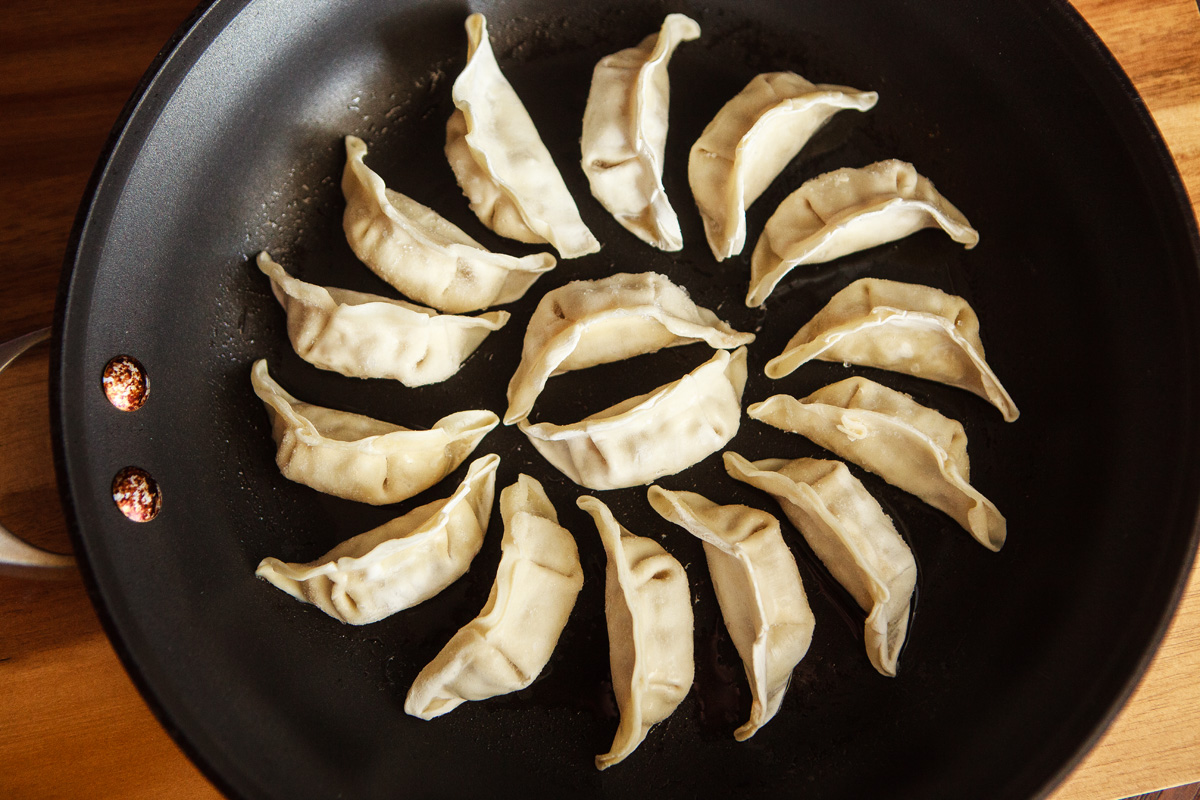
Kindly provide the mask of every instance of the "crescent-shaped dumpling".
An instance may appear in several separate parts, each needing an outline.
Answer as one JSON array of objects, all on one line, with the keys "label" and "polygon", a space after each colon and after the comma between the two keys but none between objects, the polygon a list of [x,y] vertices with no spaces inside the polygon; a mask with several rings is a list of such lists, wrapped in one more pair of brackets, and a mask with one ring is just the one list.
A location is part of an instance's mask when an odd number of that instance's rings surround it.
[{"label": "crescent-shaped dumpling", "polygon": [[742,347],[732,353],[720,349],[710,360],[679,379],[645,395],[636,396],[570,425],[520,422],[519,427],[543,456],[576,484],[599,491],[646,484],[658,478],[684,470],[723,447],[737,432],[740,424],[741,400],[746,378],[746,349]]},{"label": "crescent-shaped dumpling", "polygon": [[274,295],[286,312],[288,336],[297,355],[315,366],[350,377],[396,379],[410,388],[440,382],[456,374],[466,359],[490,333],[502,327],[510,317],[507,311],[494,311],[474,317],[444,314],[413,304],[376,295],[311,284],[292,277],[264,251],[257,256],[257,267],[270,278]]},{"label": "crescent-shaped dumpling", "polygon": [[473,461],[463,482],[450,497],[424,505],[381,526],[346,540],[315,561],[303,565],[266,557],[258,566],[256,574],[302,602],[311,603],[341,622],[358,625],[374,622],[433,597],[467,572],[482,543],[490,518],[498,456],[491,454]]},{"label": "crescent-shaped dumpling", "polygon": [[465,701],[476,701],[524,689],[534,681],[550,659],[584,581],[576,544],[570,532],[558,524],[556,512],[538,481],[522,473],[517,482],[500,492],[500,510],[504,525],[500,564],[485,607],[476,618],[459,630],[420,673],[407,694],[405,713],[427,720],[447,713]]},{"label": "crescent-shaped dumpling", "polygon": [[962,388],[983,397],[999,409],[1008,423],[1017,420],[1019,411],[985,359],[978,317],[966,300],[931,287],[864,277],[848,285],[792,337],[781,354],[767,363],[764,374],[778,380],[813,358],[895,371]]},{"label": "crescent-shaped dumpling", "polygon": [[995,552],[1003,546],[1006,536],[1006,520],[996,507],[970,484],[966,437],[962,424],[916,402],[910,397],[861,377],[855,377],[821,388],[803,400],[780,394],[747,408],[749,417],[806,437],[839,456],[877,474],[887,482],[914,495],[953,518],[979,542]]},{"label": "crescent-shaped dumpling", "polygon": [[911,551],[879,504],[842,462],[804,458],[795,460],[771,459],[752,462],[728,450],[723,457],[728,474],[774,496],[787,516],[832,575],[868,614],[864,628],[866,652],[873,666],[882,674],[895,677],[899,653],[906,637],[911,599],[916,586],[916,563]]},{"label": "crescent-shaped dumpling", "polygon": [[892,159],[864,167],[840,169],[812,178],[785,199],[766,223],[751,259],[751,277],[746,306],[760,306],[786,274],[797,265],[821,263],[908,236],[924,228],[938,227],[969,250],[977,244],[980,237],[960,211],[941,195],[928,179],[918,174],[912,164]]},{"label": "crescent-shaped dumpling", "polygon": [[694,622],[688,578],[682,565],[654,539],[633,535],[616,521],[608,507],[594,497],[580,497],[576,504],[593,517],[607,556],[605,602],[612,684],[621,718],[610,752],[596,757],[595,764],[600,771],[623,761],[642,743],[652,726],[666,719],[686,696],[694,680]]},{"label": "crescent-shaped dumpling", "polygon": [[752,696],[750,719],[735,731],[735,739],[744,742],[775,716],[785,695],[794,667],[803,659],[811,644],[815,623],[794,557],[783,539],[778,521],[769,513],[741,505],[719,505],[698,494],[651,486],[647,495],[652,506],[661,516],[701,539],[723,619],[744,666]]},{"label": "crescent-shaped dumpling", "polygon": [[496,414],[486,410],[459,411],[440,419],[430,430],[413,430],[361,415],[305,403],[288,394],[269,374],[265,358],[254,363],[251,375],[253,389],[266,406],[277,448],[276,462],[284,477],[327,494],[376,505],[395,503],[411,497],[441,481],[473,452],[485,435],[500,423]]},{"label": "crescent-shaped dumpling", "polygon": [[599,251],[600,245],[580,217],[578,209],[524,105],[501,72],[490,45],[484,15],[476,13],[467,18],[468,49],[467,64],[453,84],[452,98],[457,110],[448,119],[445,153],[459,184],[478,218],[497,234],[527,243],[551,243],[566,260]]},{"label": "crescent-shaped dumpling", "polygon": [[879,95],[842,86],[821,84],[815,85],[793,72],[776,72],[757,75],[717,113],[690,150],[688,166],[689,183],[704,224],[707,240],[717,261],[742,253],[746,236],[745,212],[821,127],[838,111],[849,109],[866,112],[876,104]]},{"label": "crescent-shaped dumpling", "polygon": [[521,361],[508,386],[509,407],[503,421],[508,425],[527,418],[550,376],[655,352],[660,349],[703,341],[713,348],[728,349],[751,343],[755,335],[736,332],[709,310],[696,305],[684,289],[657,273],[619,274],[592,281],[575,281],[546,293],[531,316],[524,339]]},{"label": "crescent-shaped dumpling", "polygon": [[519,258],[489,251],[448,220],[413,199],[387,188],[382,178],[365,165],[366,144],[358,137],[346,136],[347,161],[341,186],[347,203],[342,222],[347,241],[358,258],[387,283],[414,300],[447,313],[458,314],[519,300],[539,276],[556,266],[555,257],[545,252]]},{"label": "crescent-shaped dumpling", "polygon": [[595,68],[583,119],[581,140],[582,164],[593,194],[621,225],[651,245],[665,251],[678,251],[683,244],[678,218],[667,197],[661,180],[668,126],[669,94],[668,63],[677,45],[700,37],[700,26],[682,13],[667,14],[659,33],[646,37],[639,45],[602,58]]}]

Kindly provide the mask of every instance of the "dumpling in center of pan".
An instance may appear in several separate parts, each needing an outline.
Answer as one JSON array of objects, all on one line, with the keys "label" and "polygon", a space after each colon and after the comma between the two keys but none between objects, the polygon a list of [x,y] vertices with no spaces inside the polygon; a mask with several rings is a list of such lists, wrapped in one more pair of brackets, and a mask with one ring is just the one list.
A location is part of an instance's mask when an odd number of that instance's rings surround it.
[{"label": "dumpling in center of pan", "polygon": [[684,289],[663,275],[651,272],[636,274],[619,273],[602,279],[575,281],[546,293],[531,316],[525,335],[521,361],[508,386],[509,406],[503,421],[509,425],[527,418],[550,376],[652,353],[661,349],[703,341],[713,348],[732,349],[753,342],[755,335],[736,331],[710,311],[695,304]]}]

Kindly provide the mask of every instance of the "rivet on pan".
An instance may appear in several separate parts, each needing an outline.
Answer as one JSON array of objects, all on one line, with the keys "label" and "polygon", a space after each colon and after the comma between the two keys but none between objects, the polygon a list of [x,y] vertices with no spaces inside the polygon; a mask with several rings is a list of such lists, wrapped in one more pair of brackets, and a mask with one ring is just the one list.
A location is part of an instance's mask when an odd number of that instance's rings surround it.
[{"label": "rivet on pan", "polygon": [[149,380],[143,367],[134,357],[121,355],[110,360],[104,369],[102,383],[106,395],[113,406],[122,411],[136,411],[144,405],[148,397],[149,389]]},{"label": "rivet on pan", "polygon": [[155,479],[146,471],[138,467],[130,466],[119,471],[113,480],[112,489],[113,500],[124,515],[134,522],[148,522],[160,512],[162,502],[161,492]]}]

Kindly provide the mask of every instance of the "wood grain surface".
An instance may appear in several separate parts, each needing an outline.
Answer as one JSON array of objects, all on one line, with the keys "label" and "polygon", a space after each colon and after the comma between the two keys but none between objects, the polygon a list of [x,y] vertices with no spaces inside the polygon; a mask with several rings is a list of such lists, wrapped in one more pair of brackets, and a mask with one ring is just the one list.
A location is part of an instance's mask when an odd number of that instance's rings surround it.
[{"label": "wood grain surface", "polygon": [[[0,288],[0,342],[50,324],[64,249],[80,197],[115,118],[155,54],[192,10],[193,0],[8,0],[0,4]],[[147,709],[107,641],[77,574],[61,581],[0,577],[0,798],[216,798],[219,794],[184,756]],[[1103,738],[1053,796],[1054,800],[1110,800],[1200,780],[1200,570],[1195,570],[1171,629],[1141,685]],[[1193,201],[1200,197],[1200,13],[1194,0],[1074,0],[1075,5],[1110,47],[1143,96],[1176,159]],[[47,389],[48,347],[42,344],[0,377],[0,521],[39,545],[64,552],[70,549],[56,491],[50,445]],[[1160,800],[1193,800],[1196,786],[1161,793]]]}]

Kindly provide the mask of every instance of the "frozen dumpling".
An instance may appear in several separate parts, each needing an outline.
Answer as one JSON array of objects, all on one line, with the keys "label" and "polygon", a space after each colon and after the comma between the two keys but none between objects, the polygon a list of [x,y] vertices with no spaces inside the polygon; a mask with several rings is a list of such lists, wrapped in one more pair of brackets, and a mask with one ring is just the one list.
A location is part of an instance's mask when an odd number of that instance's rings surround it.
[{"label": "frozen dumpling", "polygon": [[889,159],[860,169],[844,168],[810,179],[783,201],[765,225],[751,259],[751,280],[745,305],[753,307],[763,303],[781,279],[797,265],[821,263],[906,237],[926,227],[939,227],[955,241],[970,249],[978,243],[979,236],[960,211],[937,191],[931,182],[906,162]]},{"label": "frozen dumpling", "polygon": [[768,362],[764,371],[769,378],[782,378],[812,358],[895,371],[966,389],[989,401],[1000,410],[1007,422],[1015,421],[1020,413],[986,361],[975,312],[964,299],[927,286],[864,277],[848,285],[794,335],[781,354]]},{"label": "frozen dumpling", "polygon": [[607,507],[596,498],[584,496],[576,504],[593,517],[607,556],[605,606],[609,643],[611,677],[620,717],[618,728],[610,752],[596,757],[596,766],[600,771],[624,760],[642,743],[652,726],[666,719],[686,696],[694,680],[694,622],[688,578],[682,565],[653,539],[634,535],[617,522]]},{"label": "frozen dumpling", "polygon": [[895,677],[899,653],[907,632],[911,598],[916,586],[916,563],[911,551],[879,504],[842,462],[805,458],[793,460],[767,459],[752,463],[734,452],[724,453],[725,468],[731,476],[773,495],[787,516],[831,574],[868,614],[864,628],[865,649],[873,666],[882,674]]},{"label": "frozen dumpling", "polygon": [[751,343],[755,335],[736,332],[709,310],[695,305],[685,290],[658,273],[618,274],[592,281],[575,281],[546,293],[531,316],[524,339],[521,361],[508,386],[509,406],[503,422],[510,425],[527,417],[550,376],[654,352],[662,348],[702,341],[715,348],[728,349]]},{"label": "frozen dumpling", "polygon": [[793,669],[808,652],[816,621],[810,609],[795,559],[783,539],[778,521],[769,513],[741,505],[719,505],[698,494],[651,486],[647,495],[652,506],[661,516],[701,539],[723,619],[744,666],[752,696],[750,719],[734,733],[739,742],[751,737],[777,713],[791,679]]},{"label": "frozen dumpling", "polygon": [[877,103],[878,94],[835,85],[815,85],[790,71],[759,74],[718,112],[689,151],[688,180],[696,203],[702,217],[708,242],[717,261],[742,253],[746,237],[745,212],[812,137],[836,112],[847,109],[867,111]]},{"label": "frozen dumpling", "polygon": [[495,472],[500,460],[494,453],[473,461],[463,482],[450,497],[424,505],[379,527],[346,540],[315,561],[305,564],[283,562],[275,558],[264,558],[255,574],[304,603],[311,603],[341,622],[358,625],[374,622],[433,597],[467,572],[480,548],[488,526],[494,494]]},{"label": "frozen dumpling", "polygon": [[595,68],[583,120],[581,142],[583,168],[594,195],[621,225],[648,243],[664,251],[678,251],[683,245],[678,219],[666,195],[662,182],[670,93],[667,65],[679,43],[700,37],[699,24],[681,13],[666,16],[659,33],[644,38],[640,45],[602,58]]},{"label": "frozen dumpling", "polygon": [[432,661],[420,673],[407,694],[405,713],[425,719],[441,716],[466,701],[476,701],[524,689],[534,681],[550,659],[584,581],[576,544],[570,532],[558,524],[557,514],[539,482],[522,473],[517,482],[500,492],[500,510],[504,525],[500,564],[486,604],[478,616],[455,634]]},{"label": "frozen dumpling", "polygon": [[351,377],[396,379],[410,388],[444,381],[458,372],[464,362],[489,334],[506,324],[510,314],[501,310],[472,317],[444,314],[406,302],[364,293],[312,284],[293,278],[264,251],[257,256],[258,268],[270,278],[274,295],[286,311],[288,336],[296,353],[313,365]]},{"label": "frozen dumpling", "polygon": [[364,165],[363,158],[368,150],[361,138],[346,136],[347,161],[341,186],[347,202],[342,224],[351,250],[377,275],[411,299],[447,313],[458,314],[511,302],[521,298],[538,277],[556,266],[554,256],[544,252],[519,258],[489,251],[463,231],[431,209],[386,187],[382,178]]},{"label": "frozen dumpling", "polygon": [[803,400],[786,395],[776,395],[746,409],[749,416],[773,426],[805,436],[833,453],[870,471],[952,517],[980,543],[997,552],[1006,539],[1006,521],[995,506],[969,483],[970,473],[966,436],[962,425],[904,395],[865,378],[853,377],[819,389]]},{"label": "frozen dumpling", "polygon": [[457,109],[448,120],[445,152],[459,184],[481,222],[500,235],[526,243],[551,243],[563,258],[570,259],[598,251],[601,246],[583,222],[576,205],[524,105],[501,72],[490,45],[484,15],[476,13],[467,17],[468,49],[467,64],[454,83],[451,96]]},{"label": "frozen dumpling", "polygon": [[737,433],[740,423],[742,394],[746,378],[746,349],[742,347],[732,353],[720,349],[711,359],[683,377],[648,394],[636,396],[570,425],[520,422],[519,427],[543,456],[575,483],[598,491],[646,484],[689,467],[723,447]]},{"label": "frozen dumpling", "polygon": [[497,415],[487,410],[458,411],[441,419],[430,430],[413,430],[361,415],[305,403],[294,398],[270,377],[265,358],[254,363],[251,376],[253,389],[266,406],[277,447],[276,462],[284,477],[325,493],[352,500],[378,505],[400,502],[436,484],[454,470],[473,452],[485,435],[500,423]]}]

